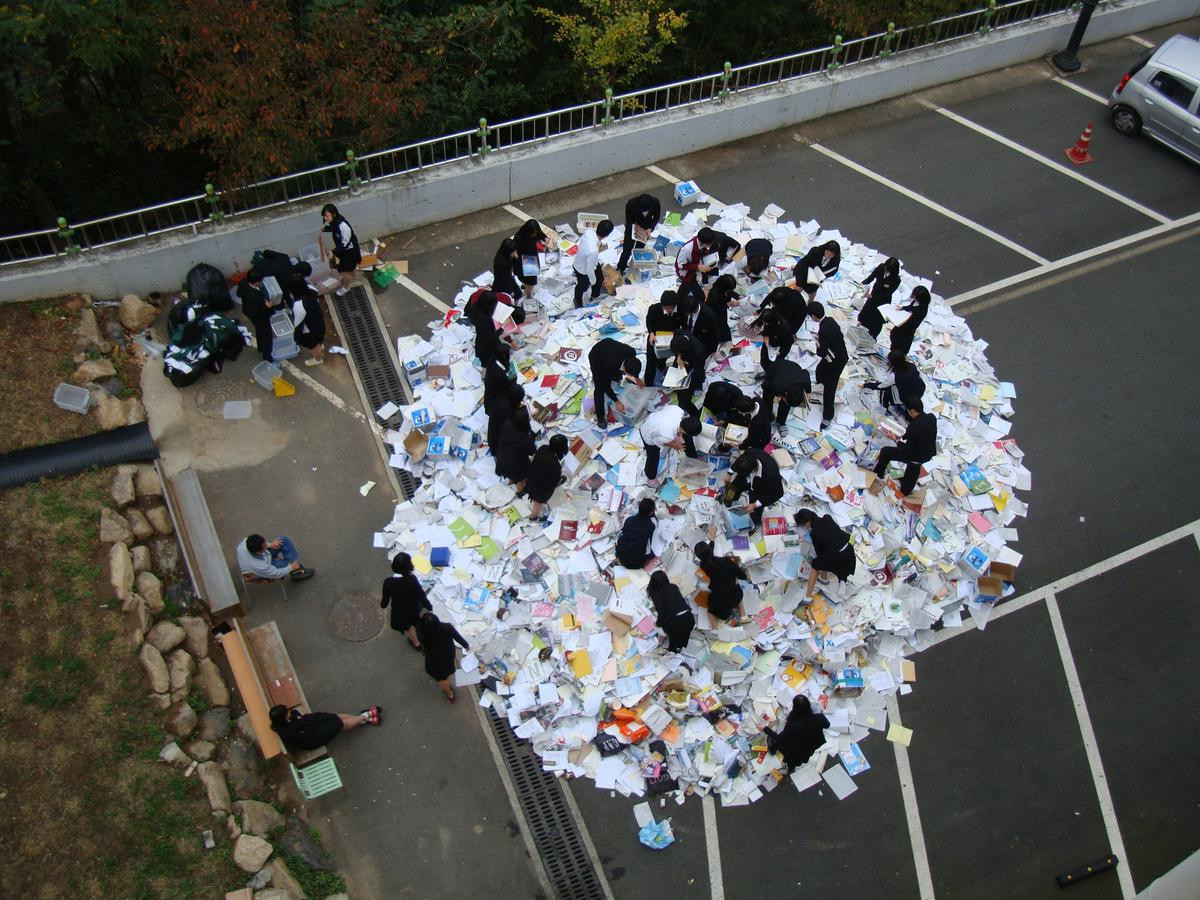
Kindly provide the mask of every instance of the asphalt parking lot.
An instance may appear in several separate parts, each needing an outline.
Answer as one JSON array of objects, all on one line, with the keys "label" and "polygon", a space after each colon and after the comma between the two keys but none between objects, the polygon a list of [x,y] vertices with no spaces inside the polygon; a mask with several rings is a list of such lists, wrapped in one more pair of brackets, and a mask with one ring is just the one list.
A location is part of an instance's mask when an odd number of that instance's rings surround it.
[{"label": "asphalt parking lot", "polygon": [[[775,204],[903,260],[907,270],[926,275],[989,344],[989,360],[1018,389],[1014,433],[1033,473],[1029,518],[1020,522],[1019,589],[984,629],[947,629],[916,659],[918,680],[899,713],[915,735],[907,752],[874,736],[863,745],[872,767],[846,801],[814,788],[801,794],[785,784],[751,807],[729,809],[669,804],[678,841],[661,854],[638,845],[630,801],[579,783],[569,787],[613,897],[712,896],[1048,897],[1060,892],[1053,877],[1115,851],[1122,865],[1070,889],[1077,898],[1130,896],[1200,846],[1200,771],[1193,762],[1200,735],[1194,655],[1200,639],[1200,482],[1195,473],[1200,428],[1191,409],[1200,321],[1196,283],[1200,228],[1200,168],[1146,139],[1130,140],[1112,132],[1098,100],[1057,81],[1045,63],[1033,63],[715,149],[659,162],[659,168],[729,203]],[[431,729],[432,701],[403,714],[420,735],[421,750],[400,745],[384,760],[362,742],[348,748],[344,769],[376,790],[405,760],[448,751],[466,755],[450,778],[411,779],[415,809],[391,819],[368,809],[363,794],[323,802],[339,851],[370,896],[452,897],[490,884],[494,896],[536,895],[499,781],[472,714]],[[389,257],[409,260],[409,278],[376,296],[389,334],[424,333],[437,311],[428,299],[450,303],[462,282],[489,268],[496,245],[520,223],[513,210],[499,208],[390,238]],[[586,208],[621,218],[625,198],[647,190],[671,205],[671,183],[652,171],[638,170],[519,203],[517,211],[555,224]],[[1103,98],[1144,47],[1124,38],[1084,50],[1087,69],[1070,82]],[[409,845],[397,826],[436,816],[448,832],[394,866],[379,857]],[[329,649],[297,627],[293,655],[302,673],[311,662],[326,682],[348,677],[322,656]],[[399,650],[385,633],[356,662],[357,677],[379,679]],[[1096,122],[1091,164],[1075,169],[1062,154],[1088,122]],[[488,820],[511,826],[460,848],[472,802]],[[1200,25],[1194,20],[1138,36],[1153,43]]]}]

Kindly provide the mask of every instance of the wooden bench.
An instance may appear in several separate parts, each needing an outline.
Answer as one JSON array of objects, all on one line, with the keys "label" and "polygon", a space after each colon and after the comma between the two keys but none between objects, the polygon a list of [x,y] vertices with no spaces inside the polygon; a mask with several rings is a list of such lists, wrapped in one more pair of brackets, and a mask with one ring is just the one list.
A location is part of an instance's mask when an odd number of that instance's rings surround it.
[{"label": "wooden bench", "polygon": [[262,755],[266,760],[286,754],[299,766],[326,755],[325,747],[292,753],[282,743],[278,735],[271,727],[269,711],[272,706],[283,705],[307,714],[311,710],[276,623],[271,621],[244,631],[236,617],[213,628],[214,636],[225,652],[240,694],[245,705]]},{"label": "wooden bench", "polygon": [[189,468],[170,478],[162,477],[165,498],[192,583],[194,591],[208,606],[213,622],[244,614],[244,609],[219,540],[196,472]]}]

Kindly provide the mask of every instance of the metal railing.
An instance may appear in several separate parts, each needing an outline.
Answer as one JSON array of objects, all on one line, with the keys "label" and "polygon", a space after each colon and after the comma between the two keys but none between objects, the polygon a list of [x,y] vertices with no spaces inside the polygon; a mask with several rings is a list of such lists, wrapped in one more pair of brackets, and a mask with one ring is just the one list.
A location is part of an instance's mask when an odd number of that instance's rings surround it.
[{"label": "metal railing", "polygon": [[988,6],[921,25],[896,28],[889,24],[888,31],[847,41],[837,37],[832,45],[735,67],[727,64],[722,72],[617,95],[608,92],[603,99],[492,125],[480,119],[480,127],[355,157],[348,152],[346,162],[327,165],[223,191],[210,190],[189,197],[72,224],[60,218],[58,227],[0,237],[0,267],[79,253],[163,234],[213,228],[225,219],[337,193],[360,185],[514,148],[705,103],[721,102],[732,96],[961,39],[1061,12],[1079,4],[1073,0],[1016,0],[1002,5],[990,0]]}]

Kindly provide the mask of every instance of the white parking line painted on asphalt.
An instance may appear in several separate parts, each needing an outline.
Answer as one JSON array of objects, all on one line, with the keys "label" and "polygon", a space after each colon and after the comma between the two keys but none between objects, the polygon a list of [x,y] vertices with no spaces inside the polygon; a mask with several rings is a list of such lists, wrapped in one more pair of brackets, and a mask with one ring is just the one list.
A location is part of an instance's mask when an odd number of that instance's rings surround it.
[{"label": "white parking line painted on asphalt", "polygon": [[1049,265],[1049,260],[989,229],[895,182],[820,144],[812,143],[811,148],[855,171],[982,235],[1042,265]]},{"label": "white parking line painted on asphalt", "polygon": [[[908,748],[898,742],[892,742],[902,794],[920,895],[921,900],[934,900],[935,895],[912,774],[908,756]],[[897,697],[893,693],[886,696],[886,706],[890,724],[902,725]]]},{"label": "white parking line painted on asphalt", "polygon": [[523,222],[531,218],[529,214],[510,204],[505,204],[502,208],[519,219]]},{"label": "white parking line painted on asphalt", "polygon": [[702,805],[711,896],[712,900],[724,900],[724,893],[719,844],[715,811],[715,803],[710,793],[702,798]]},{"label": "white parking line painted on asphalt", "polygon": [[444,303],[431,293],[404,275],[400,275],[396,278],[396,282],[402,285],[412,293],[436,309],[444,313],[450,311],[452,308]]},{"label": "white parking line painted on asphalt", "polygon": [[1147,49],[1153,49],[1157,47],[1156,44],[1136,34],[1126,35],[1127,39],[1132,41]]},{"label": "white parking line painted on asphalt", "polygon": [[971,290],[947,299],[947,305],[954,307],[985,295],[1017,285],[1055,271],[1113,253],[1126,247],[1200,222],[1200,211],[1162,225],[1155,226],[1057,260]]},{"label": "white parking line painted on asphalt", "polygon": [[[1135,546],[1026,594],[1020,595],[999,605],[989,617],[988,624],[1014,612],[1019,611],[1098,576],[1106,573],[1164,547],[1182,540],[1190,535],[1200,544],[1200,519],[1193,521]],[[964,620],[964,626],[957,628],[945,628],[938,632],[932,643],[933,647],[952,638],[977,630],[973,620]]]},{"label": "white parking line painted on asphalt", "polygon": [[673,184],[680,184],[684,179],[677,178],[659,167],[655,165],[649,165],[644,168],[655,175]]},{"label": "white parking line painted on asphalt", "polygon": [[1055,595],[1051,592],[1046,599],[1047,608],[1071,696],[1111,851],[1118,858],[1117,873],[1124,900],[1130,900],[1136,893],[1132,877],[1129,858],[1126,853],[1110,790],[1107,781],[1083,691]]},{"label": "white parking line painted on asphalt", "polygon": [[1169,218],[1079,173],[1066,165],[1041,155],[1006,137],[973,121],[925,99],[917,99],[920,104],[945,117],[1064,175],[1152,219],[1164,224],[1171,222]]},{"label": "white parking line painted on asphalt", "polygon": [[1074,82],[1062,77],[1053,77],[1053,81],[1070,89],[1094,101],[1106,106],[1108,102],[1106,98]]},{"label": "white parking line painted on asphalt", "polygon": [[[282,361],[282,367],[291,376],[328,401],[338,409],[366,422],[366,418],[360,411],[349,406],[335,393],[312,377],[298,368],[289,361]],[[331,360],[339,357],[329,353],[327,348],[325,354],[326,366]]]}]

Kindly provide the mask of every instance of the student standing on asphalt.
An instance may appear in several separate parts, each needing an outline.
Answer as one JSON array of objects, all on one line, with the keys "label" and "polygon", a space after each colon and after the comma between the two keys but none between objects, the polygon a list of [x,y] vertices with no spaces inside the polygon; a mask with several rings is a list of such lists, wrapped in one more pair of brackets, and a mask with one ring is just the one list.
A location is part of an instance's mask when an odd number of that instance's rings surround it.
[{"label": "student standing on asphalt", "polygon": [[416,633],[416,625],[423,610],[431,610],[432,606],[415,574],[411,556],[405,552],[400,552],[390,561],[393,575],[385,579],[382,586],[381,609],[391,607],[390,625],[393,630],[404,633],[411,646],[418,651],[422,649]]},{"label": "student standing on asphalt", "polygon": [[451,623],[442,622],[430,609],[421,614],[417,624],[417,632],[425,653],[425,668],[427,673],[438,685],[450,703],[455,702],[455,694],[450,684],[450,680],[456,668],[456,659],[455,642],[469,651],[469,644]]},{"label": "student standing on asphalt", "polygon": [[582,308],[584,293],[590,289],[590,299],[594,301],[598,296],[603,285],[603,274],[599,261],[601,241],[614,231],[614,223],[606,219],[597,224],[595,229],[585,228],[578,241],[573,266],[575,281],[574,304],[575,308]]},{"label": "student standing on asphalt", "polygon": [[656,198],[647,194],[641,194],[627,201],[625,208],[624,236],[621,255],[617,267],[619,274],[624,275],[627,269],[631,255],[634,249],[644,248],[653,230],[661,219],[661,202]]},{"label": "student standing on asphalt", "polygon": [[322,256],[326,254],[324,238],[325,232],[332,236],[333,246],[327,257],[332,268],[340,274],[341,286],[337,291],[338,296],[344,295],[348,290],[352,275],[356,270],[362,259],[358,237],[334,204],[326,204],[322,210],[324,225],[317,238]]}]

